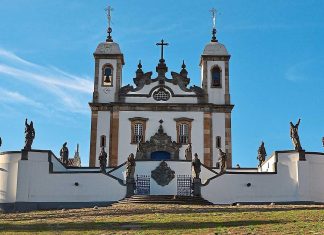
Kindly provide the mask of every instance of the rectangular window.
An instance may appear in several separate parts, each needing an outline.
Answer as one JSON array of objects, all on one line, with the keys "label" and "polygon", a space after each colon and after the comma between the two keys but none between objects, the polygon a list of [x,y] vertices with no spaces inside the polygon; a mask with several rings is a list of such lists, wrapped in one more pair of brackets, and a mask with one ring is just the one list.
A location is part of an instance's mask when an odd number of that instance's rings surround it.
[{"label": "rectangular window", "polygon": [[182,144],[188,144],[189,142],[189,125],[187,124],[180,124],[179,127],[179,138],[178,142]]},{"label": "rectangular window", "polygon": [[103,134],[100,138],[100,147],[106,147],[106,136],[104,135]]},{"label": "rectangular window", "polygon": [[222,137],[218,136],[216,138],[216,148],[221,148],[222,147],[221,144],[221,138]]},{"label": "rectangular window", "polygon": [[176,122],[177,138],[177,142],[180,144],[187,144],[191,143],[191,134],[192,122],[194,119],[187,118],[185,117],[180,117],[182,118],[176,118],[174,119]]},{"label": "rectangular window", "polygon": [[142,142],[143,138],[143,124],[141,123],[135,123],[134,128],[133,142],[135,143],[139,143]]},{"label": "rectangular window", "polygon": [[130,135],[131,140],[131,144],[137,144],[143,142],[145,142],[145,137],[146,123],[148,119],[146,118],[139,117],[135,117],[133,118],[129,118],[129,119],[131,122],[131,137]]}]

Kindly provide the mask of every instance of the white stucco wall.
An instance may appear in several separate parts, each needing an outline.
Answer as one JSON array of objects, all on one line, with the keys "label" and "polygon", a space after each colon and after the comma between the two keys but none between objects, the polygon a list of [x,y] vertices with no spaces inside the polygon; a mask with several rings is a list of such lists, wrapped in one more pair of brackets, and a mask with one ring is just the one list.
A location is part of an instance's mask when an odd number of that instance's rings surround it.
[{"label": "white stucco wall", "polygon": [[[297,201],[301,200],[299,194],[298,171],[298,163],[299,158],[298,153],[294,152],[294,153],[278,153],[277,173],[275,174],[264,173],[250,174],[243,173],[239,174],[224,174],[210,181],[210,182],[207,186],[202,188],[202,196],[206,199],[214,203],[221,204],[229,204],[237,202],[274,202]],[[309,198],[303,198],[303,200],[308,201],[311,199]],[[250,188],[246,185],[250,183]]]},{"label": "white stucco wall", "polygon": [[219,136],[221,137],[221,147],[224,152],[225,152],[225,113],[213,113],[212,116],[212,127],[213,131],[212,136],[213,156],[213,166],[216,166],[216,164],[218,161],[219,156],[218,155],[218,150],[216,147],[216,137]]},{"label": "white stucco wall", "polygon": [[[121,199],[125,196],[126,188],[118,183],[118,181],[101,173],[88,172],[78,173],[71,173],[69,169],[55,173],[49,173],[48,151],[28,152],[28,160],[21,160],[21,153],[8,153],[0,154],[0,203],[27,202],[89,202],[116,201]],[[324,186],[323,182],[324,154],[316,153],[306,153],[306,161],[299,161],[299,156],[297,152],[292,151],[288,152],[278,152],[277,172],[254,172],[237,169],[233,172],[229,172],[212,179],[207,185],[202,187],[202,197],[216,204],[230,204],[236,202],[281,202],[304,201],[324,202]],[[166,186],[160,186],[152,178],[150,182],[152,195],[177,195],[177,175],[192,175],[191,161],[166,161],[171,169],[175,171],[175,178]],[[151,171],[159,165],[161,161],[137,161],[135,175],[151,175]],[[201,178],[203,183],[217,174],[202,166]],[[125,179],[125,165],[111,173],[118,178]],[[53,166],[59,170],[57,159],[51,155]],[[79,186],[74,186],[75,182],[79,182]],[[87,170],[80,167],[80,171]],[[273,157],[268,160],[272,162]],[[250,188],[246,185],[250,183]]]},{"label": "white stucco wall", "polygon": [[101,136],[104,135],[106,136],[106,147],[105,149],[107,153],[109,152],[109,148],[110,140],[109,142],[110,134],[110,111],[98,111],[97,133],[96,148],[96,162],[95,166],[99,167],[99,162],[98,157],[101,150],[100,146]]},{"label": "white stucco wall", "polygon": [[[99,98],[99,102],[102,103],[114,102],[115,96],[116,88],[117,60],[111,59],[100,59],[99,62],[99,70],[98,86]],[[111,64],[113,67],[113,86],[111,87],[102,86],[102,69],[105,64]]]},{"label": "white stucco wall", "polygon": [[0,154],[0,203],[11,203],[16,201],[17,182],[18,170],[18,162],[21,158],[21,154],[19,153],[13,153],[11,154]]},{"label": "white stucco wall", "polygon": [[[177,140],[176,126],[176,122],[173,118],[179,118],[184,117],[194,119],[192,122],[191,138],[192,146],[192,150],[193,154],[197,152],[202,160],[203,154],[203,112],[166,112],[128,111],[121,111],[119,114],[119,143],[118,150],[119,148],[118,156],[119,154],[118,164],[125,162],[130,153],[136,153],[137,146],[135,144],[131,144],[131,123],[129,120],[129,118],[139,117],[148,118],[146,126],[146,131],[145,135],[146,141],[157,132],[160,124],[158,120],[164,120],[163,124],[164,132],[171,136],[173,141]],[[180,151],[180,159],[185,159],[184,155],[184,151],[187,145],[183,145]]]},{"label": "white stucco wall", "polygon": [[267,159],[266,160],[259,169],[260,172],[275,172],[275,165],[276,159],[275,154],[273,154]]},{"label": "white stucco wall", "polygon": [[[122,199],[125,195],[126,191],[125,187],[121,185],[115,180],[101,173],[61,173],[57,174],[53,173],[49,173],[48,153],[29,152],[29,157],[28,161],[19,161],[17,196],[17,202],[88,202],[115,201]],[[75,181],[79,183],[79,187],[74,185]]]},{"label": "white stucco wall", "polygon": [[308,154],[310,155],[306,155],[306,162],[301,162],[304,166],[304,168],[300,169],[300,179],[304,180],[299,182],[304,188],[304,193],[304,194],[308,195],[306,192],[309,192],[310,197],[312,201],[323,202],[324,202],[324,173],[323,175],[324,169],[324,154],[320,155],[316,154]]}]

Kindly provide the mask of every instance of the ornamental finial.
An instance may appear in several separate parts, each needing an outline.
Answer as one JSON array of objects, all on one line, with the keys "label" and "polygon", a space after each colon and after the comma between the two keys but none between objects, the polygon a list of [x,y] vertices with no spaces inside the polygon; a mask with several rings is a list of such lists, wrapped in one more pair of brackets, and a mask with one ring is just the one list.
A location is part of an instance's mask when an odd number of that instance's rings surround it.
[{"label": "ornamental finial", "polygon": [[111,13],[113,10],[114,9],[110,6],[109,6],[104,10],[107,12],[108,26],[107,32],[108,34],[106,41],[107,42],[113,42],[111,35],[112,31],[111,24]]},{"label": "ornamental finial", "polygon": [[140,61],[139,59],[138,69],[142,69],[141,59]]},{"label": "ornamental finial", "polygon": [[212,28],[212,37],[211,41],[213,42],[217,42],[218,40],[216,38],[216,31],[217,33],[216,26],[216,18],[217,10],[214,8],[213,7],[210,11],[212,14],[213,30]]}]

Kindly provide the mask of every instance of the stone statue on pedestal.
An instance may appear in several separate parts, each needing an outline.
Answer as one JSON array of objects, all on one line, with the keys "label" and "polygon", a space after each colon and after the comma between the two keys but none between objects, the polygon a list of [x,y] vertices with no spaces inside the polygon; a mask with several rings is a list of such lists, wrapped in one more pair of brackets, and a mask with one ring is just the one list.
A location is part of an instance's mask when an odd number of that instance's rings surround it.
[{"label": "stone statue on pedestal", "polygon": [[219,160],[220,170],[221,174],[223,172],[225,172],[226,168],[227,155],[219,148],[218,151],[219,149]]},{"label": "stone statue on pedestal", "polygon": [[201,170],[201,162],[199,158],[198,159],[198,155],[196,152],[194,155],[194,158],[192,162],[192,166],[194,170],[194,178],[200,179],[199,178],[199,177]]},{"label": "stone statue on pedestal", "polygon": [[143,159],[144,158],[144,154],[142,148],[141,149],[141,144],[142,143],[138,142],[137,147],[136,154],[135,158],[138,159]]},{"label": "stone statue on pedestal", "polygon": [[105,150],[105,148],[103,145],[101,148],[101,152],[100,152],[99,156],[98,160],[99,158],[100,168],[102,173],[106,173],[107,160],[108,156]]},{"label": "stone statue on pedestal", "polygon": [[302,148],[300,142],[298,131],[298,129],[301,119],[299,119],[297,123],[297,124],[294,125],[291,121],[290,124],[290,136],[292,140],[292,142],[294,146],[295,150],[299,151],[303,149]]},{"label": "stone statue on pedestal", "polygon": [[68,166],[68,163],[69,151],[67,147],[67,142],[65,142],[62,147],[60,151],[61,160],[64,165]]},{"label": "stone statue on pedestal", "polygon": [[201,197],[201,180],[200,178],[201,166],[202,165],[198,157],[198,155],[196,152],[194,155],[194,158],[192,162],[192,166],[194,171],[194,176],[192,184],[192,190],[193,196]]},{"label": "stone statue on pedestal", "polygon": [[126,169],[127,169],[126,173],[126,177],[130,178],[134,178],[135,168],[136,164],[134,155],[135,154],[131,153],[128,158],[127,160]]},{"label": "stone statue on pedestal", "polygon": [[192,160],[192,146],[190,142],[186,150],[185,151],[185,159],[188,160]]},{"label": "stone statue on pedestal", "polygon": [[136,188],[135,178],[134,178],[136,162],[135,163],[135,158],[133,153],[131,153],[128,158],[126,164],[126,186],[127,188],[126,197],[130,197],[134,195],[134,191]]},{"label": "stone statue on pedestal", "polygon": [[259,162],[258,167],[262,167],[261,166],[265,160],[266,156],[266,150],[264,146],[264,143],[263,140],[259,148],[258,149],[258,153],[257,160],[259,160]]},{"label": "stone statue on pedestal", "polygon": [[35,137],[35,130],[33,126],[33,122],[31,120],[30,124],[28,124],[27,119],[26,117],[25,124],[25,143],[24,150],[28,150],[27,151],[31,150],[32,144]]}]

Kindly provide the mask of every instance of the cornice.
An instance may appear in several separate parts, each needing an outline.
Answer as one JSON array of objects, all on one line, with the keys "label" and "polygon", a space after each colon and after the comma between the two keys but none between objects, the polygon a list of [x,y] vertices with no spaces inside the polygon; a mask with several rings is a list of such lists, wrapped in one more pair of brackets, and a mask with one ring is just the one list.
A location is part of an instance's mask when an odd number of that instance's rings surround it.
[{"label": "cornice", "polygon": [[183,112],[187,111],[200,112],[207,112],[226,113],[230,113],[235,106],[230,104],[228,105],[225,104],[223,105],[207,103],[191,104],[185,103],[187,104],[179,103],[167,103],[163,104],[157,103],[88,103],[92,111],[155,111],[160,112],[164,111]]}]

